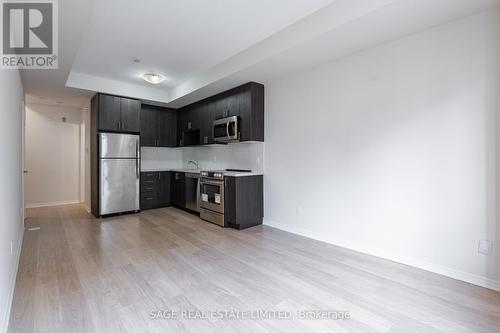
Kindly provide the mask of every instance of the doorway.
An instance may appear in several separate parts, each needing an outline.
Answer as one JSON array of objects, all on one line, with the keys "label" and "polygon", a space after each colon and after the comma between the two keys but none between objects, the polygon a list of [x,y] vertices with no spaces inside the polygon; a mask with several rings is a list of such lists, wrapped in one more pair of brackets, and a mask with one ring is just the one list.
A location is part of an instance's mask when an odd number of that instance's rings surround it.
[{"label": "doorway", "polygon": [[82,176],[83,172],[81,159],[82,113],[81,108],[68,107],[61,105],[26,103],[23,112],[23,148],[24,152],[23,157],[24,172],[23,185],[25,208],[41,207],[80,203],[82,200],[81,196]]}]

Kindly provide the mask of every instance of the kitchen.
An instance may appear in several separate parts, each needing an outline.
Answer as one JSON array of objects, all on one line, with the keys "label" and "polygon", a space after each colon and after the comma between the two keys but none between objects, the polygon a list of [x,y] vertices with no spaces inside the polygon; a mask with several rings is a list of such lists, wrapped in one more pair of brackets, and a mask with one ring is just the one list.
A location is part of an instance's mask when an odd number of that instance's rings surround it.
[{"label": "kitchen", "polygon": [[[91,100],[91,151],[92,167],[91,205],[93,216],[102,217],[151,209],[173,206],[199,216],[204,220],[223,227],[245,229],[263,223],[263,195],[262,148],[252,150],[253,146],[261,146],[264,139],[264,86],[253,81],[185,106],[179,110],[146,104],[134,99],[98,93]],[[217,146],[219,151],[230,151],[236,144],[246,158],[242,160],[233,152],[227,155],[231,159],[217,163],[217,154],[207,154],[211,147]],[[158,154],[162,150],[165,155],[175,156],[166,158],[170,166],[161,161],[148,160],[145,156]],[[196,149],[205,149],[204,153],[199,154]],[[184,155],[189,159],[185,162]]]}]

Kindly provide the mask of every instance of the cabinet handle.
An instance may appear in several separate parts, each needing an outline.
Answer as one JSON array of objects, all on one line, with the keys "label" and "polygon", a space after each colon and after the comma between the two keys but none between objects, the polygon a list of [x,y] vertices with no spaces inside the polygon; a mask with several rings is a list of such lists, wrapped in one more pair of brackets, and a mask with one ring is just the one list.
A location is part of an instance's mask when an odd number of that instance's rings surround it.
[{"label": "cabinet handle", "polygon": [[161,173],[159,171],[158,176],[160,180],[161,178]]}]

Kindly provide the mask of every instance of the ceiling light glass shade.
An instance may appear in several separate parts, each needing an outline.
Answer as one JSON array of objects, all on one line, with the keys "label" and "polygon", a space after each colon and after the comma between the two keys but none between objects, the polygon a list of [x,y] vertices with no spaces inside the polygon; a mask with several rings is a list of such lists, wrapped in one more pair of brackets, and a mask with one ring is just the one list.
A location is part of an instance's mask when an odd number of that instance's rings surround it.
[{"label": "ceiling light glass shade", "polygon": [[145,81],[151,84],[158,84],[165,80],[165,77],[159,74],[151,73],[146,73],[148,74],[143,74],[142,76]]}]

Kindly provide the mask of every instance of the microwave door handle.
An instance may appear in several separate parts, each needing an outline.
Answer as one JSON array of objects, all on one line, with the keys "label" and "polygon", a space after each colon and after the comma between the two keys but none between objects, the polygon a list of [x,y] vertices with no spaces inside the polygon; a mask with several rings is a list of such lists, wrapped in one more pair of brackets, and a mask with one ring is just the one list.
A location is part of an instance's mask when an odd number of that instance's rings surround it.
[{"label": "microwave door handle", "polygon": [[229,129],[230,124],[229,120],[226,124],[226,127],[227,139],[230,140],[230,136]]}]

